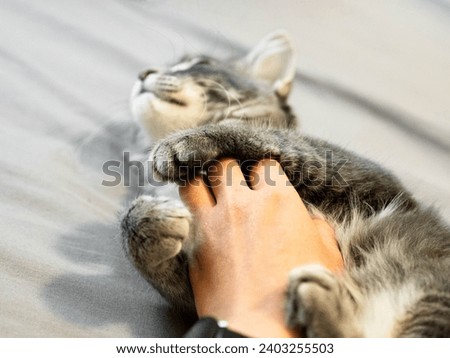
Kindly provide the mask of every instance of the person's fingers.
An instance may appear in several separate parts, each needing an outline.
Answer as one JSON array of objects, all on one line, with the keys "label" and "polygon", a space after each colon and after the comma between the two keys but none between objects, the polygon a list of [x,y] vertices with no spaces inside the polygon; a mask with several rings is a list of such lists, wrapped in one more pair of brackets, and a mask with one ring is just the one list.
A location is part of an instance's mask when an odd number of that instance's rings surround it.
[{"label": "person's fingers", "polygon": [[189,181],[189,183],[184,186],[179,187],[179,191],[180,197],[185,204],[194,215],[200,215],[205,212],[209,211],[211,208],[215,206],[215,200],[208,186],[201,177],[197,177]]},{"label": "person's fingers", "polygon": [[259,162],[250,170],[249,177],[249,183],[250,187],[254,190],[259,190],[268,187],[292,187],[286,175],[278,162],[272,159],[264,159]]},{"label": "person's fingers", "polygon": [[224,160],[217,161],[210,165],[208,169],[208,179],[210,187],[216,199],[216,202],[219,202],[222,196],[228,194],[237,194],[240,190],[248,188],[245,178],[237,161],[233,159],[222,159]]}]

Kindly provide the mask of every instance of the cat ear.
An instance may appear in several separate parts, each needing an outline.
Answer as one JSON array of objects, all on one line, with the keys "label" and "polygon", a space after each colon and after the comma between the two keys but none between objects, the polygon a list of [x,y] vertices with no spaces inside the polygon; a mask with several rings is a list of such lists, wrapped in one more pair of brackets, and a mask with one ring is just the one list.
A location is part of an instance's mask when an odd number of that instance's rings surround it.
[{"label": "cat ear", "polygon": [[290,91],[292,82],[295,76],[296,67],[295,60],[295,53],[292,39],[286,30],[278,30],[269,34],[260,41],[249,53],[244,60],[251,75],[261,80],[269,82],[280,96],[287,97]]}]

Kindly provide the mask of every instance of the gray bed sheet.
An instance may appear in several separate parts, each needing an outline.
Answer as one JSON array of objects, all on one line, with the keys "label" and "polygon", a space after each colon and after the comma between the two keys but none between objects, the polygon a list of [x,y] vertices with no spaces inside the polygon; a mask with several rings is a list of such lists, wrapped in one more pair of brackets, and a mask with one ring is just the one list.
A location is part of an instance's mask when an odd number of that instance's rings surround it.
[{"label": "gray bed sheet", "polygon": [[0,337],[165,337],[182,335],[187,325],[132,268],[123,254],[118,233],[118,217],[123,207],[141,191],[134,186],[105,187],[102,165],[107,160],[121,160],[124,150],[139,158],[149,144],[129,115],[127,97],[137,73],[148,66],[173,62],[185,52],[227,56],[241,54],[267,33],[278,28],[285,28],[293,34],[298,50],[298,71],[291,102],[302,121],[301,131],[333,141],[381,163],[396,173],[419,199],[437,207],[448,221],[450,210],[449,166],[450,128],[450,2],[445,0],[377,1],[229,1],[1,0],[0,5],[0,186]]}]

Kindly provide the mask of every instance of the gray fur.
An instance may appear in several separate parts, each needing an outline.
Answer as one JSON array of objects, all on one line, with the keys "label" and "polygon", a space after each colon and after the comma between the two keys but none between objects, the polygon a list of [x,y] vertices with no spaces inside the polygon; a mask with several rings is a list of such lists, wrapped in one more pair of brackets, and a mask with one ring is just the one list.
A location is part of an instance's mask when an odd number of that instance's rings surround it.
[{"label": "gray fur", "polygon": [[[337,275],[318,265],[295,268],[291,273],[287,292],[286,319],[288,324],[310,337],[450,337],[450,231],[435,212],[419,204],[394,176],[373,162],[322,140],[303,136],[294,131],[295,120],[286,101],[293,77],[292,70],[293,53],[289,37],[283,32],[275,32],[264,39],[243,59],[224,63],[204,57],[182,62],[179,72],[168,69],[164,76],[180,78],[168,81],[163,94],[158,94],[154,100],[169,101],[174,111],[191,105],[192,98],[182,94],[184,82],[194,91],[200,85],[203,95],[197,99],[205,101],[206,114],[190,119],[191,129],[184,124],[164,134],[152,151],[150,158],[155,175],[165,180],[181,184],[198,174],[202,174],[212,161],[225,157],[237,158],[244,167],[245,161],[270,157],[278,160],[312,214],[324,217],[334,228],[345,265],[345,273]],[[187,263],[197,242],[189,234],[188,225],[196,225],[180,202],[153,197],[136,199],[122,221],[122,230],[126,249],[137,268],[173,304],[191,315],[194,311],[193,298],[188,279]],[[277,71],[264,77],[266,63],[279,64]],[[146,113],[141,110],[134,113],[138,120],[148,121]],[[154,121],[164,120],[163,114],[150,110]],[[145,87],[142,81],[150,74],[143,74],[138,87]],[[224,92],[218,90],[211,83],[219,83]]]}]

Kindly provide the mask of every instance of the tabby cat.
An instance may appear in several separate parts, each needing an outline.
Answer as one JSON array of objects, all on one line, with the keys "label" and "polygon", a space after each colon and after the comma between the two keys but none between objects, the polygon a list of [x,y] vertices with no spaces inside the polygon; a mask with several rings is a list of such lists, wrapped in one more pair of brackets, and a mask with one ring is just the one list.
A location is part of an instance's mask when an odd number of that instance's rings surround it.
[{"label": "tabby cat", "polygon": [[[320,215],[332,225],[345,263],[345,274],[337,276],[321,265],[308,265],[294,268],[289,278],[286,300],[286,323],[307,337],[450,337],[450,230],[434,211],[419,204],[394,176],[373,162],[325,141],[301,135],[296,129],[297,122],[287,102],[295,73],[295,57],[291,39],[285,31],[275,31],[267,36],[243,58],[222,61],[206,56],[186,57],[176,64],[160,70],[148,70],[141,73],[132,91],[131,102],[133,115],[143,126],[156,144],[149,156],[154,174],[163,180],[178,183],[202,173],[210,162],[223,157],[232,157],[242,161],[269,157],[277,159],[313,215]],[[121,225],[126,250],[135,266],[170,302],[188,315],[195,315],[193,297],[188,278],[187,263],[195,246],[195,238],[189,236],[189,227],[194,224],[190,214],[178,199],[145,195],[136,199],[123,217]],[[339,166],[329,164],[330,152],[334,162],[345,163]]]}]

